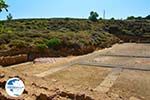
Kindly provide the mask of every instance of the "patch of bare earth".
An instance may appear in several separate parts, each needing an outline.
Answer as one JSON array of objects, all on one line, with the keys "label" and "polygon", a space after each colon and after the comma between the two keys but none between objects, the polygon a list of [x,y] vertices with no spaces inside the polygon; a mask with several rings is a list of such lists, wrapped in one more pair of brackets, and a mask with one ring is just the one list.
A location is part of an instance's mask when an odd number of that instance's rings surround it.
[{"label": "patch of bare earth", "polygon": [[112,93],[120,95],[122,98],[126,98],[126,100],[128,100],[132,97],[135,97],[140,99],[141,100],[150,100],[150,79],[149,75],[150,77],[150,73],[148,70],[147,72],[141,71],[134,71],[124,70],[121,75],[120,75],[118,79],[110,90],[109,93],[110,94]]},{"label": "patch of bare earth", "polygon": [[92,89],[96,87],[100,84],[111,70],[111,69],[102,68],[86,66],[79,65],[75,65],[71,67],[63,70],[61,72],[57,72],[48,76],[44,77],[47,81],[51,79],[52,80],[51,82],[55,85],[65,90],[69,90],[79,92],[86,91],[90,91],[90,89]]}]

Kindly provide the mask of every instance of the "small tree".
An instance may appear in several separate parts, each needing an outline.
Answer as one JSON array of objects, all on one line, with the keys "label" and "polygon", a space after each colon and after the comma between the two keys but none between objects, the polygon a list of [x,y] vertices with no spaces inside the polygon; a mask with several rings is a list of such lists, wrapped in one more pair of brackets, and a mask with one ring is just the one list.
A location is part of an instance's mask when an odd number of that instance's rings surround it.
[{"label": "small tree", "polygon": [[101,18],[100,16],[99,20],[103,20],[102,16]]},{"label": "small tree", "polygon": [[127,17],[127,20],[134,20],[136,18],[134,16],[131,16]]},{"label": "small tree", "polygon": [[90,12],[89,20],[96,22],[97,21],[97,17],[99,17],[98,13],[93,11]]},{"label": "small tree", "polygon": [[113,17],[109,20],[115,20],[115,18]]},{"label": "small tree", "polygon": [[7,20],[9,21],[13,19],[11,18],[13,18],[11,14],[10,13],[7,15]]},{"label": "small tree", "polygon": [[135,19],[139,20],[142,20],[143,18],[140,16]]},{"label": "small tree", "polygon": [[8,6],[5,2],[4,0],[0,0],[0,11],[1,13],[4,8],[7,12],[8,10],[7,11]]},{"label": "small tree", "polygon": [[144,18],[150,20],[150,15],[149,15]]}]

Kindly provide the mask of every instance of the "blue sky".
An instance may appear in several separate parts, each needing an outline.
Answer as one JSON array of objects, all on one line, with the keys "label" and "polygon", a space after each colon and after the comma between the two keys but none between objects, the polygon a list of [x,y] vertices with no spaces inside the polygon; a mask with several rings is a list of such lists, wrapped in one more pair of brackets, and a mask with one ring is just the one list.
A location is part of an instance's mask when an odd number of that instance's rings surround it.
[{"label": "blue sky", "polygon": [[[42,18],[40,17],[44,18],[61,17],[88,18],[90,11],[97,11],[101,18],[102,17],[104,8],[106,12],[106,18],[112,18],[110,17],[121,18],[125,18],[128,16],[134,15],[135,16],[145,16],[150,14],[150,0],[6,0],[6,1],[10,7],[9,8],[9,12],[12,13],[14,19],[15,18]],[[5,12],[0,13],[0,19],[6,19],[6,15],[9,14],[4,11]]]}]

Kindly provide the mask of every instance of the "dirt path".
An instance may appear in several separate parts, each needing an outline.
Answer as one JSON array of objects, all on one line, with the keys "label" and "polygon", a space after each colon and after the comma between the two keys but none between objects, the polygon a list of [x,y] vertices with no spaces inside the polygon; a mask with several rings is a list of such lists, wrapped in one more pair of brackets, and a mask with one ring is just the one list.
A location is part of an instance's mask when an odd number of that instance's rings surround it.
[{"label": "dirt path", "polygon": [[70,64],[62,65],[57,67],[44,72],[40,73],[41,74],[37,74],[34,76],[41,77],[45,77],[46,76],[54,73],[60,71],[64,69],[72,66],[72,63],[68,63]]},{"label": "dirt path", "polygon": [[113,85],[121,73],[122,71],[122,69],[118,68],[114,68],[111,73],[109,73],[107,77],[102,81],[100,85],[95,88],[94,90],[104,93],[107,93],[109,90]]}]

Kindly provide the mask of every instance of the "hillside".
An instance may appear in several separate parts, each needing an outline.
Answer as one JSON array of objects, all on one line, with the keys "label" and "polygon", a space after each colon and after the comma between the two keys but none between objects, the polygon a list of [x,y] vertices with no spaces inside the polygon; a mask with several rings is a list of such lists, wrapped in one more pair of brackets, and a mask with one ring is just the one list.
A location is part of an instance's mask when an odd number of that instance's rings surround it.
[{"label": "hillside", "polygon": [[56,18],[52,18],[54,19],[22,19],[7,21],[0,21],[0,56],[12,56],[20,54],[27,54],[28,56],[28,60],[32,60],[37,57],[46,56],[60,56],[79,55],[89,53],[97,49],[99,49],[112,46],[113,44],[123,42],[144,42],[149,43],[150,41],[150,21],[148,20],[123,20],[125,21],[117,20],[100,20],[97,22],[93,22],[86,19],[74,19],[66,18],[62,19]]}]

